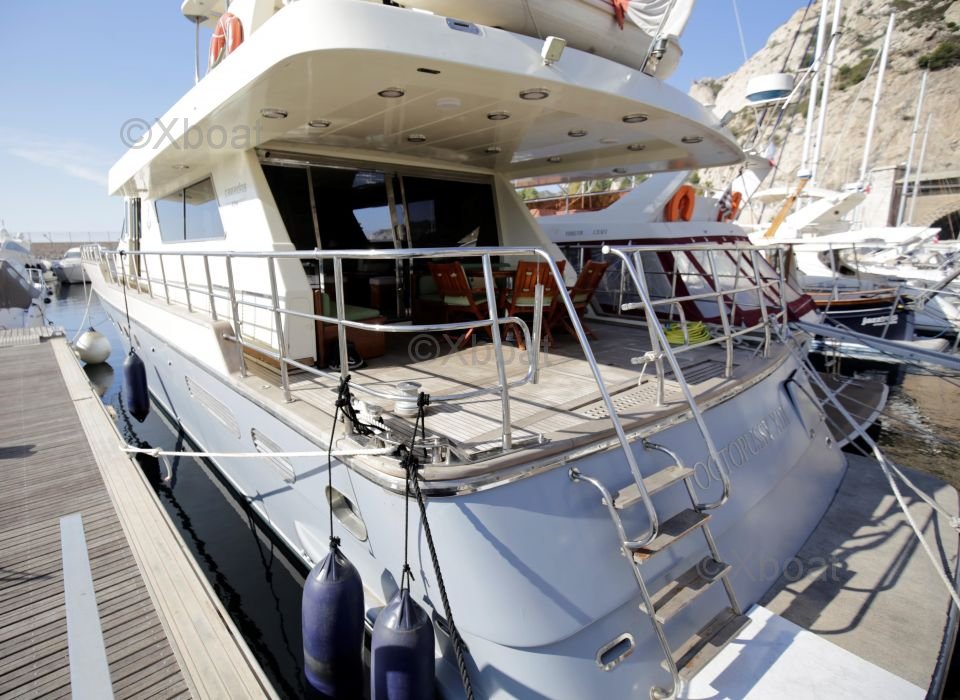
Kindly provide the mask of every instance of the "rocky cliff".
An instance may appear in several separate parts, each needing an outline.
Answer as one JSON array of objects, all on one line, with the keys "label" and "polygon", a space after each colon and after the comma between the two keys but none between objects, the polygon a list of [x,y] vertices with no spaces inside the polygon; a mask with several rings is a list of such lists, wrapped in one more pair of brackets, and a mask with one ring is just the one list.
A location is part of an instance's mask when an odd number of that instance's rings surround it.
[{"label": "rocky cliff", "polygon": [[[915,168],[927,114],[933,114],[924,166],[925,173],[960,168],[960,0],[844,0],[822,156],[817,179],[821,185],[833,187],[858,179],[877,70],[867,73],[880,50],[891,11],[897,13],[870,163],[872,167],[892,166],[906,161],[923,69],[930,68],[914,162]],[[764,47],[736,72],[726,76],[700,79],[691,87],[691,94],[704,104],[713,105],[717,114],[737,112],[729,126],[743,142],[749,135],[755,119],[753,110],[745,107],[747,82],[752,76],[781,72],[785,59],[790,73],[811,62],[822,0],[815,0],[805,16],[801,7],[788,22],[772,33]],[[798,106],[789,110],[773,139],[779,155],[778,183],[792,181],[800,165],[807,100],[801,96]],[[729,171],[700,172],[701,183],[720,187],[729,177]]]}]

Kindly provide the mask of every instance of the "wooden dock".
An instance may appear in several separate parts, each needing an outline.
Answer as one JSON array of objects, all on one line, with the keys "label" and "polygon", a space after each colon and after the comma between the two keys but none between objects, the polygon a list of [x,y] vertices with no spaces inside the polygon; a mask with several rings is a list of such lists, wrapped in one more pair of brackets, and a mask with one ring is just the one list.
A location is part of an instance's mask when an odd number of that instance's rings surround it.
[{"label": "wooden dock", "polygon": [[184,544],[137,465],[118,449],[120,436],[65,340],[48,331],[0,338],[0,533],[0,698],[55,697],[94,698],[274,698],[274,691]]}]

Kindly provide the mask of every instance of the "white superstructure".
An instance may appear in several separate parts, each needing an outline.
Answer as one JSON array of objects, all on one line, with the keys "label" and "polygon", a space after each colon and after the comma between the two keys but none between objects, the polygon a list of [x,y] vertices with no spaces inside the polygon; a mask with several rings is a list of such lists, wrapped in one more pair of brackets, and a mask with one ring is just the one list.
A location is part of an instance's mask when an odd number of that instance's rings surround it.
[{"label": "white superstructure", "polygon": [[[413,443],[445,585],[468,653],[467,665],[477,698],[571,698],[673,696],[711,655],[706,643],[749,622],[745,615],[818,523],[843,475],[845,462],[808,393],[799,358],[778,334],[785,320],[782,278],[747,248],[710,242],[686,248],[663,242],[657,252],[623,248],[599,256],[631,291],[633,318],[582,322],[575,283],[586,262],[565,258],[517,196],[512,180],[556,182],[717,166],[738,161],[743,153],[713,114],[648,72],[569,46],[559,54],[538,37],[439,14],[363,0],[235,0],[229,7],[245,38],[110,169],[109,190],[128,199],[128,234],[117,251],[84,250],[85,270],[105,307],[146,365],[153,400],[199,445],[269,527],[309,566],[325,555],[331,512],[334,533],[363,578],[370,618],[396,592],[403,571],[405,474],[397,448]],[[436,621],[437,689],[446,698],[462,694],[434,571],[414,507],[410,546],[411,592]],[[709,342],[670,344],[661,318],[696,307],[707,321]],[[697,296],[648,295],[644,275],[660,283],[680,275]],[[337,392],[349,373],[358,421],[335,422]],[[467,288],[457,295],[441,290],[440,265],[457,261]],[[215,22],[225,9],[221,2],[186,0],[183,11]],[[418,388],[430,395],[422,438],[407,410]],[[454,343],[469,328],[482,340],[475,346]],[[348,371],[349,354],[361,355],[366,366]],[[520,271],[536,261],[540,285]],[[721,274],[705,274],[699,263],[720,264]],[[265,454],[261,460],[230,457],[238,452]],[[762,576],[749,563],[774,563]],[[680,590],[684,604],[663,606]],[[337,454],[328,475],[325,449]]]}]

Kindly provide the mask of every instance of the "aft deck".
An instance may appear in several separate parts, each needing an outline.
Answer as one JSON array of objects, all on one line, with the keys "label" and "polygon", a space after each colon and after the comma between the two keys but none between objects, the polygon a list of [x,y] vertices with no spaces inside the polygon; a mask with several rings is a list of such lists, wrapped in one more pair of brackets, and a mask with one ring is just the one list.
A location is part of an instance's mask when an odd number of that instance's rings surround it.
[{"label": "aft deck", "polygon": [[[553,346],[539,353],[539,381],[509,388],[511,439],[515,449],[538,445],[537,451],[502,451],[503,409],[500,394],[496,391],[469,398],[432,403],[426,415],[427,436],[447,440],[456,459],[425,471],[426,479],[460,478],[514,466],[519,463],[600,442],[613,436],[613,428],[592,371],[576,340],[559,333]],[[387,354],[350,373],[355,397],[382,407],[384,423],[398,436],[409,437],[415,419],[394,414],[394,403],[363,393],[366,388],[392,393],[399,382],[418,382],[422,391],[433,396],[463,393],[497,384],[497,369],[492,345],[484,343],[458,350],[445,337],[394,335]],[[590,325],[597,337],[590,344],[624,429],[640,437],[689,417],[689,406],[671,372],[665,371],[662,404],[658,405],[658,382],[653,366],[633,362],[650,350],[649,330],[641,326],[591,320]],[[732,376],[725,377],[726,354],[722,345],[694,346],[677,357],[687,383],[702,410],[750,387],[779,365],[786,356],[786,349],[773,344],[770,358],[762,358],[755,344],[733,350]],[[337,380],[303,372],[290,377],[291,402],[280,405],[311,434],[328,433],[335,406]],[[277,402],[281,380],[277,371],[263,363],[248,362],[249,375],[239,382],[262,401]],[[528,370],[528,352],[505,345],[504,360],[509,382],[521,380]],[[396,464],[378,460],[378,467],[398,475]],[[432,350],[428,359],[415,361],[426,343]]]}]

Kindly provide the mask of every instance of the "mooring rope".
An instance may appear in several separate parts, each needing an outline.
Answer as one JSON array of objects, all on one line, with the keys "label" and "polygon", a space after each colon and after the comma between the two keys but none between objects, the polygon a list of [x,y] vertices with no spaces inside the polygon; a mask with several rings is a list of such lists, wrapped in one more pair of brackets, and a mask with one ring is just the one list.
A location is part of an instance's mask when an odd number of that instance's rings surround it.
[{"label": "mooring rope", "polygon": [[260,458],[304,458],[328,456],[332,457],[389,455],[396,452],[396,448],[392,446],[380,448],[332,450],[298,451],[280,452],[227,452],[166,450],[154,447],[146,448],[137,447],[127,444],[121,444],[120,449],[124,452],[134,454],[143,454],[154,457],[166,456],[171,457],[210,458],[212,457],[223,458],[251,459]]},{"label": "mooring rope", "polygon": [[465,658],[465,644],[456,626],[441,571],[435,545],[426,512],[425,502],[417,474],[420,463],[413,451],[414,442],[418,427],[425,441],[425,409],[429,402],[429,395],[421,392],[418,397],[418,411],[410,447],[402,447],[402,463],[408,471],[409,481],[413,487],[420,513],[422,525],[447,622],[456,658],[458,670],[467,700],[474,700],[471,680]]},{"label": "mooring rope", "polygon": [[[960,517],[947,511],[930,499],[917,487],[885,456],[876,443],[867,433],[865,429],[856,422],[839,400],[830,401],[845,420],[868,446],[887,481],[900,508],[909,526],[955,605],[960,609],[960,598],[952,580],[952,574],[945,569],[937,558],[916,521],[896,481],[896,477],[900,478],[925,502],[946,519],[954,530],[960,530]],[[799,363],[811,381],[819,386],[824,393],[830,393],[808,358],[803,357],[801,352],[792,341],[792,337],[785,337],[782,327],[777,331],[788,350]]]}]

